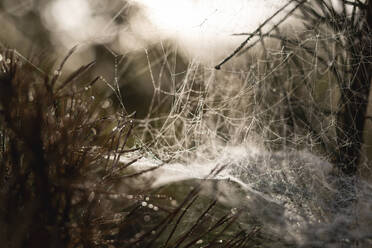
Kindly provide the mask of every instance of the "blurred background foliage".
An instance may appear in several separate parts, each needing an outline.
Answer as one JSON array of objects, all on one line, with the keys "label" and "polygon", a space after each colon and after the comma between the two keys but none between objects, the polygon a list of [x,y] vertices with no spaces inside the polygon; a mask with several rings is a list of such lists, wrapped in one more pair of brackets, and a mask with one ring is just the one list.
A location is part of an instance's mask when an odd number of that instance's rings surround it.
[{"label": "blurred background foliage", "polygon": [[[159,61],[165,56],[170,60],[177,60],[176,67],[171,69],[174,74],[183,71],[186,67],[186,62],[165,43],[146,47],[140,45],[141,41],[131,29],[128,20],[139,11],[136,6],[125,1],[117,0],[110,1],[109,3],[97,0],[69,0],[65,1],[33,0],[21,1],[5,0],[0,2],[0,19],[2,26],[0,33],[0,41],[3,47],[15,49],[24,56],[31,59],[42,57],[41,63],[36,66],[45,71],[55,62],[59,62],[73,46],[79,46],[74,55],[69,59],[64,67],[62,78],[81,65],[95,60],[96,64],[91,74],[92,78],[97,75],[102,76],[106,81],[111,83],[117,81],[120,86],[125,105],[129,113],[136,112],[138,118],[144,117],[152,99],[154,89],[149,71],[149,61],[151,65],[153,75],[159,75],[160,68]],[[105,97],[113,93],[100,83],[94,88],[98,93]],[[163,72],[162,88],[170,87],[171,81],[183,76],[175,76],[172,80]],[[111,100],[116,101],[115,96]]]}]

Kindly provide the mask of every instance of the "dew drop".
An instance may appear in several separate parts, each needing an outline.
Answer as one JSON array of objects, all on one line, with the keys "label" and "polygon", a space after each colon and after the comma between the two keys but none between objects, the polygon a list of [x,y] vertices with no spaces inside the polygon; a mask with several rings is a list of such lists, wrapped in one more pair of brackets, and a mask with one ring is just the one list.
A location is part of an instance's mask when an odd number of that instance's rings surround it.
[{"label": "dew drop", "polygon": [[147,205],[147,201],[146,203],[145,201],[140,204],[144,207],[148,206]]},{"label": "dew drop", "polygon": [[151,218],[149,215],[145,215],[144,217],[144,221],[147,222],[148,222],[152,219]]},{"label": "dew drop", "polygon": [[195,243],[198,244],[202,244],[203,242],[203,240],[199,240]]},{"label": "dew drop", "polygon": [[233,215],[237,214],[237,209],[236,208],[232,208],[231,211],[231,212]]},{"label": "dew drop", "polygon": [[151,210],[152,209],[154,208],[153,204],[149,204],[148,206]]},{"label": "dew drop", "polygon": [[11,62],[11,60],[9,58],[5,60],[6,65],[7,64],[10,64]]},{"label": "dew drop", "polygon": [[148,197],[146,197],[145,200],[148,201],[151,199]]},{"label": "dew drop", "polygon": [[91,192],[88,198],[89,203],[90,202],[94,199],[95,195],[95,193],[93,192]]},{"label": "dew drop", "polygon": [[141,233],[140,232],[136,234],[135,233],[135,238],[137,238],[137,239],[141,237]]},{"label": "dew drop", "polygon": [[33,102],[34,100],[34,96],[32,91],[30,90],[28,93],[28,98],[29,102]]},{"label": "dew drop", "polygon": [[91,128],[91,130],[94,136],[97,135],[97,130],[95,128]]},{"label": "dew drop", "polygon": [[160,209],[156,206],[153,207],[154,211],[158,211]]},{"label": "dew drop", "polygon": [[110,107],[111,103],[109,100],[105,100],[102,105],[103,110],[104,109],[108,109],[106,108]]}]

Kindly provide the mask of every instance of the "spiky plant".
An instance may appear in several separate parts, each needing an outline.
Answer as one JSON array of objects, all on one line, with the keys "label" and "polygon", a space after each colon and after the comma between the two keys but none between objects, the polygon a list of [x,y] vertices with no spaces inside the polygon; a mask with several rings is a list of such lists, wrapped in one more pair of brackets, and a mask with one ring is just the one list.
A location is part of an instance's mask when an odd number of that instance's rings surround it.
[{"label": "spiky plant", "polygon": [[[151,175],[144,177],[158,167],[142,170],[131,167],[141,157],[140,148],[127,148],[134,123],[124,111],[107,110],[106,99],[97,100],[94,96],[91,87],[100,81],[99,76],[90,81],[85,74],[92,67],[93,63],[83,66],[65,78],[61,77],[62,67],[73,51],[72,50],[54,73],[45,73],[35,70],[36,61],[26,61],[16,51],[4,48],[0,52],[0,132],[1,136],[0,165],[0,244],[5,247],[197,247],[202,244],[208,247],[246,247],[249,243],[259,239],[258,233],[259,227],[255,224],[248,229],[242,229],[237,222],[242,211],[232,212],[217,201],[218,191],[213,198],[200,195],[208,180],[197,181],[186,187],[187,183],[181,183],[178,192],[173,188],[166,187],[158,188],[151,187]],[[129,155],[130,161],[125,163],[119,159],[124,154]],[[210,176],[217,174],[222,168],[215,167]]]}]

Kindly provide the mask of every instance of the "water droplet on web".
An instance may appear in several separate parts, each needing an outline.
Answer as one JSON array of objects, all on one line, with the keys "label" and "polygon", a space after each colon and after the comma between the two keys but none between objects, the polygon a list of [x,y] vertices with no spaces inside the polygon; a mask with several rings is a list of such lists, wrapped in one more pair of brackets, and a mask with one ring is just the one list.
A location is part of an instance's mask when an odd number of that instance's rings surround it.
[{"label": "water droplet on web", "polygon": [[109,100],[105,100],[102,105],[102,108],[105,109],[109,107],[110,107],[111,103]]},{"label": "water droplet on web", "polygon": [[140,204],[144,207],[148,206],[147,205],[147,201],[146,203],[145,201]]},{"label": "water droplet on web", "polygon": [[93,134],[93,135],[97,135],[97,130],[95,128],[91,128],[91,130]]},{"label": "water droplet on web", "polygon": [[202,244],[203,242],[203,240],[199,240],[195,243],[198,244]]},{"label": "water droplet on web", "polygon": [[153,209],[155,210],[153,211],[158,211],[160,209],[156,206],[155,205]]},{"label": "water droplet on web", "polygon": [[148,201],[151,199],[148,197],[146,197],[145,200]]},{"label": "water droplet on web", "polygon": [[176,200],[172,200],[171,203],[172,206],[177,206],[177,201]]},{"label": "water droplet on web", "polygon": [[56,76],[58,76],[62,73],[58,70],[55,70],[53,74]]},{"label": "water droplet on web", "polygon": [[117,129],[117,127],[114,127],[112,130],[114,133]]},{"label": "water droplet on web", "polygon": [[237,209],[236,208],[232,208],[231,211],[231,212],[233,215],[237,214]]},{"label": "water droplet on web", "polygon": [[95,195],[95,193],[93,192],[91,192],[88,198],[89,203],[90,202],[94,199]]},{"label": "water droplet on web", "polygon": [[140,231],[139,233],[135,234],[135,237],[136,239],[140,238],[142,234],[141,233]]},{"label": "water droplet on web", "polygon": [[148,206],[150,209],[154,208],[153,204],[149,204]]},{"label": "water droplet on web", "polygon": [[5,63],[8,64],[12,63],[10,62],[12,61],[8,58],[9,59],[6,59]]},{"label": "water droplet on web", "polygon": [[28,98],[29,102],[33,102],[34,100],[34,95],[32,91],[30,90],[28,93]]},{"label": "water droplet on web", "polygon": [[151,218],[149,215],[145,215],[144,217],[144,221],[147,222],[148,222],[152,219]]}]

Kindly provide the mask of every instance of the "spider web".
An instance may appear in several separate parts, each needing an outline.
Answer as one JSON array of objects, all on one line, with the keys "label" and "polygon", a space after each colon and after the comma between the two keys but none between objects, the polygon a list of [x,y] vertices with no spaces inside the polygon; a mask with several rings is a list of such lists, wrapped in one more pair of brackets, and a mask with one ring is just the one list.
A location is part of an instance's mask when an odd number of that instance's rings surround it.
[{"label": "spider web", "polygon": [[[229,179],[239,184],[246,192],[247,199],[255,199],[247,203],[247,209],[261,217],[271,231],[285,222],[284,234],[288,234],[301,245],[331,245],[336,241],[329,237],[319,239],[318,233],[311,233],[319,227],[323,234],[335,233],[340,242],[350,243],[359,238],[347,231],[356,226],[353,230],[363,237],[362,241],[368,243],[369,215],[361,217],[366,221],[360,222],[360,202],[372,202],[365,198],[369,193],[364,190],[370,187],[368,183],[355,177],[342,177],[331,163],[336,158],[339,147],[348,146],[352,140],[339,138],[350,134],[340,125],[338,116],[349,100],[342,97],[343,90],[354,82],[355,75],[349,72],[351,67],[348,47],[356,32],[346,25],[333,30],[324,25],[308,26],[287,38],[283,37],[279,26],[266,34],[260,34],[260,52],[241,55],[233,65],[220,71],[192,60],[182,72],[175,71],[177,49],[161,44],[159,49],[163,57],[154,62],[145,50],[153,91],[153,98],[146,118],[137,121],[137,133],[142,141],[150,140],[151,144],[150,157],[162,160],[171,158],[174,162],[162,168],[165,175],[175,170],[186,178],[204,178],[203,169],[223,164],[228,166],[219,179]],[[168,105],[170,101],[169,113],[158,113],[161,104]],[[272,202],[284,208],[279,217]],[[171,79],[171,85],[164,85],[164,74]],[[357,19],[356,9],[348,17]],[[264,215],[254,210],[261,208],[266,210]],[[368,168],[368,163],[361,163],[361,167]],[[181,74],[182,80],[175,80]],[[202,168],[198,177],[198,167]],[[344,78],[341,83],[338,77]]]},{"label": "spider web", "polygon": [[[227,66],[220,71],[191,60],[182,71],[176,70],[179,57],[177,47],[162,42],[157,49],[162,56],[154,60],[149,50],[144,51],[148,67],[144,69],[150,76],[153,93],[145,118],[136,120],[135,136],[139,145],[147,144],[146,158],[138,162],[137,167],[149,162],[155,166],[161,161],[172,159],[170,163],[162,167],[158,177],[162,177],[174,170],[183,175],[183,179],[202,178],[217,165],[227,165],[224,171],[214,179],[234,181],[243,189],[244,201],[239,194],[220,199],[226,202],[237,202],[249,211],[252,216],[261,220],[267,232],[277,235],[286,235],[302,246],[331,246],[336,240],[349,244],[356,240],[369,245],[371,238],[368,231],[371,225],[371,215],[367,210],[371,208],[371,185],[355,177],[342,177],[330,163],[335,155],[334,150],[347,144],[337,139],[339,133],[349,135],[338,125],[337,116],[346,103],[342,101],[341,90],[353,81],[354,74],[347,72],[351,65],[345,48],[354,30],[340,28],[337,32],[320,25],[319,27],[306,27],[288,39],[281,37],[280,27],[268,34],[261,34],[264,39],[260,39],[260,52],[245,54],[237,58],[233,66]],[[114,60],[114,82],[102,79],[111,89],[124,111],[126,98],[121,95],[118,73],[120,62],[118,53],[107,47]],[[338,72],[346,71],[342,76],[346,84],[340,84],[334,72],[335,66]],[[368,162],[361,165],[368,168]],[[32,64],[42,73],[42,69]]]}]

